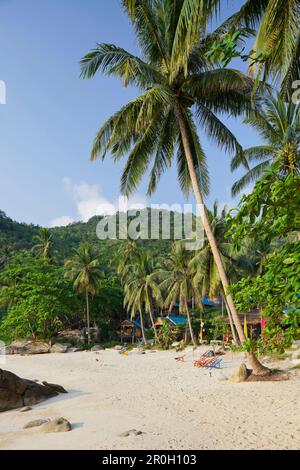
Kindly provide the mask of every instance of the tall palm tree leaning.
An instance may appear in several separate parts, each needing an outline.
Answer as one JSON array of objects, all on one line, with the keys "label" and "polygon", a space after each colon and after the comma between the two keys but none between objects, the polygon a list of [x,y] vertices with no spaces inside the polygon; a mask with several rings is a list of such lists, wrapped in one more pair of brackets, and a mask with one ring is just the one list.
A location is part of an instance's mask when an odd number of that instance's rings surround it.
[{"label": "tall palm tree leaning", "polygon": [[37,255],[37,256],[50,261],[53,259],[53,242],[52,235],[49,229],[45,228],[40,228],[38,234],[33,237],[33,241],[35,244],[32,249]]},{"label": "tall palm tree leaning", "polygon": [[101,272],[98,259],[96,259],[90,247],[87,244],[81,243],[78,249],[74,249],[74,254],[73,258],[66,261],[65,266],[66,270],[65,275],[74,281],[74,287],[79,293],[85,293],[87,322],[88,340],[88,344],[91,344],[90,325],[89,293],[94,296],[99,286],[99,281],[101,277]]},{"label": "tall palm tree leaning", "polygon": [[149,314],[151,323],[156,340],[158,340],[154,319],[154,305],[162,306],[162,300],[161,291],[157,279],[158,265],[150,254],[144,251],[139,251],[129,264],[126,265],[123,272],[122,282],[124,286],[124,302],[130,312],[133,318],[138,310],[141,322],[143,338],[146,344],[146,340],[144,330],[143,314],[142,313],[144,308],[147,314]]},{"label": "tall palm tree leaning", "polygon": [[[81,60],[81,77],[92,78],[99,70],[108,75],[114,75],[123,79],[125,86],[132,84],[142,90],[142,94],[127,104],[107,120],[97,133],[90,158],[94,160],[100,156],[103,160],[108,150],[115,162],[128,155],[127,161],[121,177],[121,192],[126,195],[134,192],[153,159],[148,190],[149,195],[153,193],[161,175],[171,165],[176,152],[179,184],[186,194],[192,186],[198,206],[202,208],[201,215],[204,229],[214,257],[230,310],[236,326],[241,343],[246,339],[231,296],[227,292],[229,284],[204,206],[203,196],[208,193],[209,185],[205,155],[196,131],[196,122],[212,140],[225,150],[239,152],[241,148],[235,137],[217,116],[216,112],[229,113],[236,116],[248,110],[251,102],[251,81],[240,72],[232,69],[221,69],[207,59],[206,53],[214,40],[232,28],[232,21],[225,22],[213,33],[202,36],[198,42],[194,41],[189,49],[187,60],[184,67],[178,67],[178,31],[181,27],[181,14],[185,0],[123,0],[123,4],[133,23],[138,41],[144,56],[142,60],[121,48],[111,44],[99,44]],[[266,369],[257,361],[254,355],[248,354],[255,373],[266,373]],[[205,25],[210,13],[207,9],[208,2],[201,2],[203,9],[200,16]],[[186,46],[184,42],[181,51],[182,58],[186,55]]]},{"label": "tall palm tree leaning", "polygon": [[241,164],[256,162],[257,164],[246,172],[232,187],[232,192],[234,196],[251,183],[261,177],[266,169],[275,163],[281,176],[286,176],[291,173],[299,173],[300,169],[300,106],[290,102],[286,103],[279,95],[276,96],[269,94],[262,100],[262,106],[257,111],[252,113],[244,122],[250,125],[259,132],[266,145],[255,146],[244,150],[233,158],[231,167],[234,170]]}]

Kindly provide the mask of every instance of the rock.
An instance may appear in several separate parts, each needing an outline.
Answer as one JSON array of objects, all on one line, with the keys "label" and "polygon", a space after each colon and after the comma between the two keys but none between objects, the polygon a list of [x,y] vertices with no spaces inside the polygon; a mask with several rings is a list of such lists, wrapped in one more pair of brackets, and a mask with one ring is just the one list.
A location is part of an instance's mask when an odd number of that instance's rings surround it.
[{"label": "rock", "polygon": [[32,408],[28,406],[24,407],[19,411],[23,413],[23,412],[27,412],[31,410],[32,410]]},{"label": "rock", "polygon": [[66,353],[71,345],[58,343],[56,343],[52,345],[50,351],[52,353]]},{"label": "rock", "polygon": [[26,340],[16,341],[5,347],[5,354],[10,355],[18,354],[23,355],[44,354],[50,352],[50,347],[48,343],[40,341]]},{"label": "rock", "polygon": [[34,427],[38,427],[43,425],[48,422],[48,420],[38,419],[29,422],[25,424],[23,428],[26,429],[32,428]]},{"label": "rock", "polygon": [[238,383],[246,381],[249,375],[249,372],[245,364],[243,363],[241,363],[241,364],[237,366],[235,370],[233,375],[229,378],[229,382],[234,383]]},{"label": "rock", "polygon": [[66,393],[65,389],[57,385],[46,383],[42,385],[31,380],[23,379],[8,371],[0,369],[0,412],[18,408],[29,407],[47,399],[57,396],[60,393]]},{"label": "rock", "polygon": [[9,410],[23,407],[24,404],[22,396],[16,393],[9,390],[5,390],[0,388],[0,412]]},{"label": "rock", "polygon": [[41,430],[42,432],[49,433],[67,432],[71,431],[72,427],[69,421],[64,418],[60,417],[62,418],[57,418],[50,421],[45,424],[44,425]]},{"label": "rock", "polygon": [[117,345],[113,348],[117,351],[119,351],[123,349],[124,347],[120,345]]},{"label": "rock", "polygon": [[43,401],[49,399],[58,395],[58,392],[57,392],[52,388],[33,382],[27,381],[28,383],[27,389],[25,391],[23,395],[23,405],[25,406],[29,406],[34,405]]},{"label": "rock", "polygon": [[43,381],[42,383],[44,386],[49,387],[53,389],[58,393],[68,393],[63,387],[57,384],[47,383],[49,382]]},{"label": "rock", "polygon": [[104,348],[99,344],[95,344],[91,349],[92,352],[104,350]]},{"label": "rock", "polygon": [[83,350],[80,348],[74,347],[70,347],[67,352],[70,353],[79,352]]},{"label": "rock", "polygon": [[137,429],[133,429],[129,430],[119,434],[118,436],[120,437],[124,437],[135,436],[141,435],[143,434],[142,431],[136,430]]},{"label": "rock", "polygon": [[58,343],[60,339],[64,339],[68,340],[73,344],[82,343],[84,340],[84,331],[82,330],[77,329],[71,330],[73,329],[67,329],[69,330],[64,330],[58,333],[57,337]]}]

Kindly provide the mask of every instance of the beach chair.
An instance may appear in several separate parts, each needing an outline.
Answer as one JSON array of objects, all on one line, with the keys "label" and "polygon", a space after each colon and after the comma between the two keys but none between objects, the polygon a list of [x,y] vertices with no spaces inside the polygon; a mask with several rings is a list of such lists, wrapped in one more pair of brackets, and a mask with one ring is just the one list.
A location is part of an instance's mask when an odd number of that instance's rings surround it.
[{"label": "beach chair", "polygon": [[184,362],[185,358],[186,355],[182,355],[182,356],[175,357],[175,361],[178,362]]},{"label": "beach chair", "polygon": [[198,368],[206,368],[208,367],[215,362],[218,358],[215,356],[211,357],[205,356],[203,358],[203,356],[196,360],[194,362],[194,366]]},{"label": "beach chair", "polygon": [[210,370],[212,370],[214,368],[220,368],[220,363],[221,365],[222,358],[217,358],[219,359],[214,360],[214,362],[213,362],[208,366],[204,366],[206,367]]}]

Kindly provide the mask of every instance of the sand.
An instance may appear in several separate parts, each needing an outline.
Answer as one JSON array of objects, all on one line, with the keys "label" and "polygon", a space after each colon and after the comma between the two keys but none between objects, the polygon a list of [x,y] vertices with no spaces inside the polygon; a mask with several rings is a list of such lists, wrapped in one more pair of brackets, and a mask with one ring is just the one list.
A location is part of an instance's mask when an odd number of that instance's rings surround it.
[{"label": "sand", "polygon": [[[99,352],[83,352],[63,354],[50,354],[35,356],[8,356],[2,368],[9,370],[25,378],[42,380],[63,385],[70,393],[39,404],[29,412],[21,413],[17,410],[0,413],[0,449],[145,449],[149,450],[196,449],[300,449],[300,374],[295,371],[291,380],[283,382],[269,382],[230,384],[225,380],[244,356],[239,353],[229,353],[224,356],[221,369],[211,372],[193,367],[192,360],[200,355],[200,351],[195,352],[189,351],[185,363],[178,363],[173,359],[179,354],[173,351],[148,352],[142,356],[133,352],[124,357],[113,349]],[[24,423],[36,419],[62,417],[66,418],[72,423],[73,431],[61,434],[43,434],[39,428],[23,429]],[[130,429],[141,431],[141,435],[119,436]],[[281,363],[281,367],[290,365]]]}]

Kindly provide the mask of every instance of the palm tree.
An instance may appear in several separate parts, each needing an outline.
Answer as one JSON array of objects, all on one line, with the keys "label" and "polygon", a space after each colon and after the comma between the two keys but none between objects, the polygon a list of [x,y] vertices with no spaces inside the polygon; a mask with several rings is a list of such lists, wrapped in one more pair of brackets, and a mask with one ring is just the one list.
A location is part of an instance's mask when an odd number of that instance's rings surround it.
[{"label": "palm tree", "polygon": [[154,319],[154,309],[155,303],[158,307],[162,305],[162,298],[160,288],[157,279],[157,271],[159,267],[150,254],[141,250],[126,267],[123,272],[124,292],[125,293],[124,302],[130,312],[133,318],[138,310],[141,321],[143,338],[145,343],[146,341],[144,330],[144,325],[142,312],[144,307],[146,313],[150,316],[151,323],[156,340],[158,339]]},{"label": "palm tree", "polygon": [[[247,28],[256,29],[257,33],[252,56],[250,69],[253,73],[257,68],[257,83],[262,74],[265,82],[268,77],[274,80],[281,79],[281,90],[283,94],[289,96],[292,92],[292,83],[300,78],[300,0],[245,0],[243,5],[227,22],[227,28],[230,32]],[[187,69],[188,58],[194,44],[195,40],[206,25],[205,18],[211,18],[221,8],[221,0],[185,0],[180,3],[180,13],[174,46],[173,60],[178,70],[182,66]],[[256,60],[263,57],[263,60]]]},{"label": "palm tree", "polygon": [[244,150],[241,157],[241,152],[232,159],[232,170],[236,169],[241,163],[250,162],[256,162],[257,164],[246,172],[244,176],[235,183],[232,188],[233,195],[236,195],[248,185],[261,177],[266,169],[276,163],[280,176],[284,177],[290,173],[298,173],[300,169],[300,106],[291,102],[287,103],[278,95],[276,96],[269,94],[262,101],[262,107],[245,119],[245,123],[250,125],[257,130],[265,141],[265,145],[255,146]]},{"label": "palm tree", "polygon": [[192,327],[188,303],[190,299],[194,297],[199,307],[202,308],[201,299],[200,301],[198,288],[195,284],[193,276],[193,272],[190,267],[191,255],[191,251],[185,249],[184,243],[179,242],[175,242],[172,246],[171,254],[167,259],[165,263],[165,268],[160,273],[160,277],[163,279],[161,283],[161,289],[167,293],[164,303],[171,313],[175,303],[179,301],[179,311],[186,315],[192,342],[195,347],[196,343]]},{"label": "palm tree", "polygon": [[[257,68],[257,78],[263,74],[264,81],[270,78],[273,80],[279,79],[281,83],[281,91],[285,96],[289,96],[293,93],[291,85],[296,80],[300,79],[300,0],[264,0],[260,9],[263,13],[259,26],[255,43],[253,47],[254,52],[252,57],[255,59],[261,55],[266,59],[257,66],[251,66],[249,70]],[[257,18],[257,0],[249,0],[245,3],[248,4],[248,18],[254,20]]]},{"label": "palm tree", "polygon": [[133,240],[129,238],[127,240],[121,243],[119,248],[117,254],[116,268],[117,272],[121,277],[122,278],[127,265],[136,255],[138,253],[136,240]]},{"label": "palm tree", "polygon": [[74,282],[74,288],[81,293],[85,293],[86,305],[88,340],[88,345],[91,342],[90,327],[89,293],[94,296],[98,289],[101,276],[101,272],[98,259],[94,255],[90,247],[87,244],[81,243],[78,249],[74,249],[74,254],[73,258],[66,261],[65,264],[66,271],[64,276],[71,278]]},{"label": "palm tree", "polygon": [[[123,0],[123,4],[129,13],[143,54],[143,58],[136,57],[122,48],[109,44],[99,44],[81,60],[81,74],[83,78],[92,78],[98,70],[108,75],[114,75],[123,79],[125,85],[133,84],[142,90],[142,94],[124,106],[106,121],[96,135],[91,155],[92,161],[100,156],[103,160],[108,152],[116,162],[129,153],[121,179],[121,192],[127,196],[134,191],[153,160],[148,189],[148,195],[153,193],[163,172],[171,166],[175,153],[177,158],[178,178],[182,189],[187,193],[192,186],[198,206],[204,209],[201,213],[203,225],[209,242],[226,296],[227,302],[236,326],[241,342],[246,339],[231,296],[228,292],[229,283],[205,209],[203,197],[208,193],[209,185],[205,155],[196,131],[196,122],[222,149],[239,152],[241,148],[235,137],[216,115],[218,111],[236,116],[249,109],[251,104],[251,80],[237,70],[216,68],[207,58],[206,54],[214,39],[224,34],[232,25],[230,21],[222,25],[213,33],[205,35],[189,49],[185,68],[176,66],[174,53],[178,54],[177,33],[181,23],[181,16],[184,0],[134,0]],[[257,374],[264,371],[253,359],[252,365]],[[185,44],[181,52],[182,57],[186,55]],[[205,24],[207,15],[203,14],[202,19]],[[200,2],[207,5],[212,2]]]},{"label": "palm tree", "polygon": [[45,228],[40,228],[38,234],[33,237],[33,241],[35,244],[32,249],[35,253],[36,251],[37,256],[50,261],[53,259],[53,242],[52,235],[49,229]]}]

